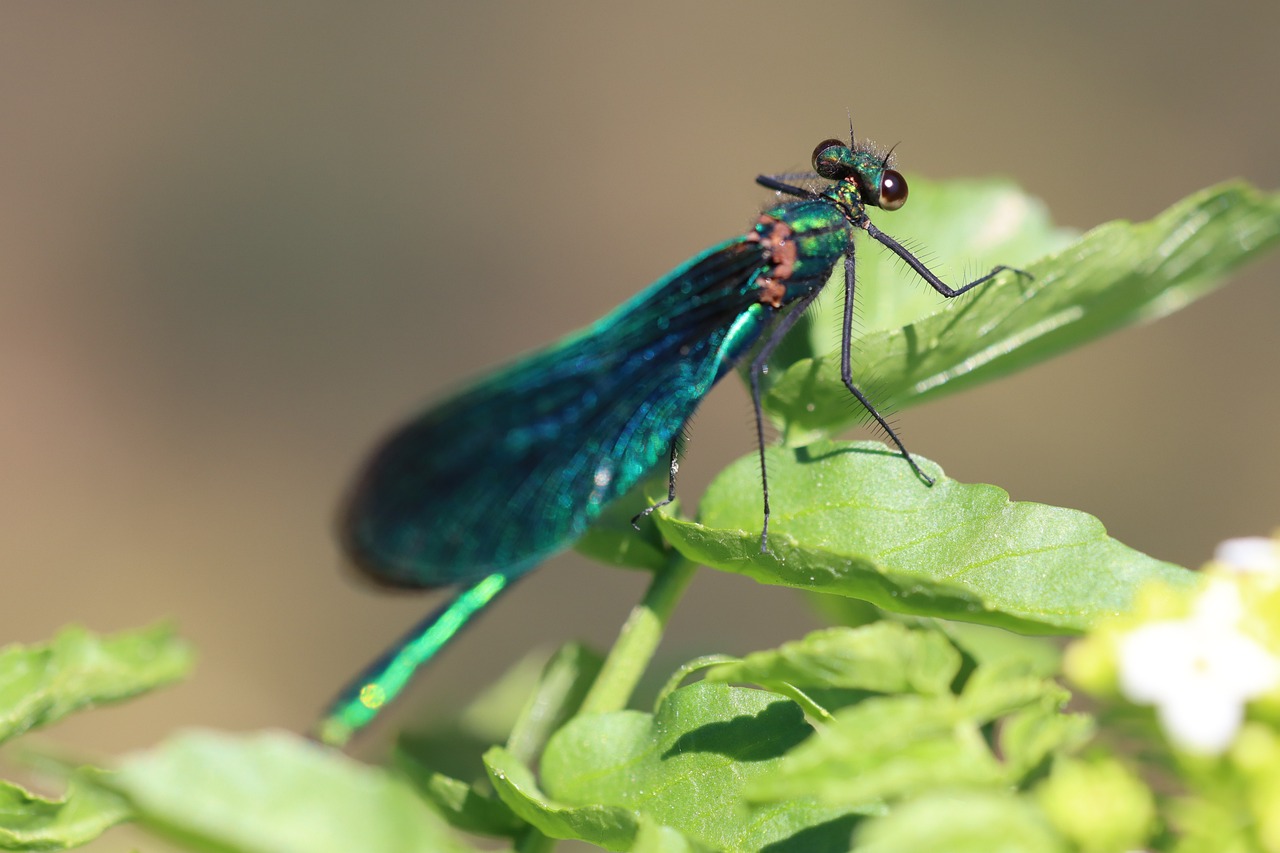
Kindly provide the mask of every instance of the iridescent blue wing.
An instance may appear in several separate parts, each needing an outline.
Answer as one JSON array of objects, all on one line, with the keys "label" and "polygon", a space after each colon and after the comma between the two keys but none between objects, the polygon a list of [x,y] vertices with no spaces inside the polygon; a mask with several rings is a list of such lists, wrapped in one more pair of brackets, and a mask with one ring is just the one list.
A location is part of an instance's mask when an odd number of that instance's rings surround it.
[{"label": "iridescent blue wing", "polygon": [[350,497],[342,520],[346,549],[360,567],[381,582],[398,586],[423,587],[468,583],[495,572],[518,574],[574,542],[607,504],[630,489],[668,455],[671,442],[701,400],[763,326],[768,311],[754,292],[755,277],[766,266],[762,243],[738,237],[695,258],[595,324],[543,350],[528,355],[416,418],[391,435],[373,454]]}]

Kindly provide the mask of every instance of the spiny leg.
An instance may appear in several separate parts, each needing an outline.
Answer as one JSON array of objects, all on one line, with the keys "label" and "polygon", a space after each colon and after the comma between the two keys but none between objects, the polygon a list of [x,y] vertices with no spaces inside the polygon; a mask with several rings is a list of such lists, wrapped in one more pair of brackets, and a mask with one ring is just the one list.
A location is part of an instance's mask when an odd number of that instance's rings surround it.
[{"label": "spiny leg", "polygon": [[652,513],[659,508],[671,504],[676,499],[676,480],[679,468],[679,451],[681,442],[680,437],[680,432],[671,441],[669,464],[668,492],[667,498],[645,508],[631,518],[631,524],[638,532],[640,528],[638,522]]},{"label": "spiny leg", "polygon": [[934,480],[923,472],[892,427],[853,381],[851,361],[852,339],[852,326],[854,310],[855,288],[855,265],[852,245],[850,251],[845,257],[845,293],[841,349],[841,376],[845,386],[884,431],[916,474],[928,485],[933,485]]},{"label": "spiny leg", "polygon": [[765,451],[765,439],[763,421],[763,413],[759,378],[770,356],[780,342],[818,296],[820,289],[815,289],[799,299],[791,310],[779,320],[749,366],[749,376],[755,417],[761,472],[763,499],[763,521],[761,539],[761,553],[767,553],[768,527],[770,512]]},{"label": "spiny leg", "polygon": [[996,266],[991,271],[977,279],[958,288],[952,288],[946,284],[907,249],[893,238],[883,232],[868,220],[864,219],[859,224],[870,236],[892,251],[933,288],[944,297],[953,298],[962,294],[979,285],[988,281],[1003,271],[1010,271],[1030,279],[1035,279],[1028,273],[1019,269],[1003,265]]}]

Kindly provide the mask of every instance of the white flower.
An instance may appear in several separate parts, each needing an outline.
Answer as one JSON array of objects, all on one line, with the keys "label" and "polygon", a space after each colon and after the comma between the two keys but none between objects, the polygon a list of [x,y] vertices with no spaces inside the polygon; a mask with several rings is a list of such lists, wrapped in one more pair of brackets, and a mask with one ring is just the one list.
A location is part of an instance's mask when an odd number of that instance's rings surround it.
[{"label": "white flower", "polygon": [[1261,537],[1246,537],[1226,540],[1219,544],[1215,550],[1214,560],[1229,569],[1245,574],[1258,574],[1275,578],[1280,577],[1280,543],[1272,539]]},{"label": "white flower", "polygon": [[1155,622],[1144,625],[1121,637],[1119,653],[1120,688],[1132,702],[1156,705],[1158,717],[1170,740],[1188,751],[1216,754],[1228,748],[1242,722],[1245,702],[1271,690],[1280,680],[1280,661],[1236,628],[1244,610],[1236,584],[1225,581],[1212,581],[1199,597],[1188,619]]}]

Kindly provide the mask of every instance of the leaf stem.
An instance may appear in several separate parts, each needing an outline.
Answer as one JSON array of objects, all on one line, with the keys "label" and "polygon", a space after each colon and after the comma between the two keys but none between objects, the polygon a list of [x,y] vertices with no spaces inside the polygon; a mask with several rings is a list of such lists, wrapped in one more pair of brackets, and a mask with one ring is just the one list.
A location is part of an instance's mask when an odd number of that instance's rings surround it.
[{"label": "leaf stem", "polygon": [[624,709],[657,648],[668,620],[697,568],[696,564],[673,552],[667,564],[654,573],[654,578],[643,599],[633,610],[622,628],[618,639],[609,653],[599,674],[582,704],[579,714],[607,712]]}]

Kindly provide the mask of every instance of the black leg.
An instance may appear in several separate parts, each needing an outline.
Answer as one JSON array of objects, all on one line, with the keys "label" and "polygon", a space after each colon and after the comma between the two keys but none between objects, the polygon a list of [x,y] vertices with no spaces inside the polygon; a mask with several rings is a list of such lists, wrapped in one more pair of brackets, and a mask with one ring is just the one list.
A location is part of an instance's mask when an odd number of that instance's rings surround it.
[{"label": "black leg", "polygon": [[800,187],[785,183],[772,176],[761,175],[756,177],[756,182],[760,185],[779,192],[801,198],[811,198],[815,196],[815,193]]},{"label": "black leg", "polygon": [[858,387],[853,383],[851,360],[852,327],[855,293],[855,268],[853,251],[851,245],[849,254],[845,258],[845,297],[841,349],[841,376],[845,386],[884,431],[916,474],[928,485],[933,485],[934,480],[922,471],[899,437],[890,425]]},{"label": "black leg", "polygon": [[953,298],[989,280],[1003,271],[1011,271],[1028,278],[1033,278],[1030,274],[1022,270],[1006,266],[997,266],[985,275],[958,288],[954,289],[947,285],[932,272],[908,250],[869,221],[864,219],[861,225],[869,235],[892,251],[905,262],[932,287],[944,297]]},{"label": "black leg", "polygon": [[638,532],[640,529],[638,522],[652,513],[659,508],[671,504],[676,498],[676,480],[679,468],[680,433],[672,439],[670,451],[669,466],[668,493],[667,498],[646,508],[631,518],[631,524]]},{"label": "black leg", "polygon": [[755,417],[761,472],[763,499],[763,521],[761,539],[761,553],[767,553],[768,526],[770,513],[765,452],[765,442],[760,385],[759,378],[768,359],[779,343],[800,318],[820,293],[820,287],[815,289],[799,299],[791,310],[779,320],[766,341],[754,357],[749,367],[749,376]]}]

